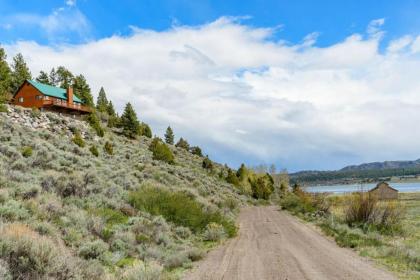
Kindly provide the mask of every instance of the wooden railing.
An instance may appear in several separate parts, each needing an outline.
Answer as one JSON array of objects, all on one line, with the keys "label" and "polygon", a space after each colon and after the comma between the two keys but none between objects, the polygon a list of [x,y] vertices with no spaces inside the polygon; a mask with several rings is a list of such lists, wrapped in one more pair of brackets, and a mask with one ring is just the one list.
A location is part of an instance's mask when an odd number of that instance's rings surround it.
[{"label": "wooden railing", "polygon": [[55,98],[51,98],[48,100],[43,100],[43,104],[47,106],[49,105],[51,106],[55,106],[72,109],[81,111],[86,112],[91,112],[91,108],[87,106],[82,105],[77,103],[71,104],[63,100]]}]

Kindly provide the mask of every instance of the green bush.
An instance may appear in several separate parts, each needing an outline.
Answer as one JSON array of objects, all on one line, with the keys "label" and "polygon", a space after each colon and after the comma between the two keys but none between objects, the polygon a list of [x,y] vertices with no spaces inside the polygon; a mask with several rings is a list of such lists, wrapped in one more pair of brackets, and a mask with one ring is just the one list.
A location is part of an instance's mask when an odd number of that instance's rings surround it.
[{"label": "green bush", "polygon": [[85,142],[81,136],[80,132],[77,131],[74,136],[72,141],[78,146],[83,148],[84,146],[85,148]]},{"label": "green bush", "polygon": [[20,224],[9,224],[1,229],[0,236],[0,259],[7,262],[10,274],[13,279],[81,279],[82,276],[77,264],[72,256],[66,254],[48,238],[40,236],[35,232],[29,229],[26,225]]},{"label": "green bush", "polygon": [[111,142],[107,141],[104,146],[104,149],[107,154],[112,155],[113,155],[114,151],[113,150],[113,144]]},{"label": "green bush", "polygon": [[158,138],[154,138],[151,143],[149,147],[149,150],[151,150],[153,154],[153,159],[163,161],[170,164],[174,164],[175,163],[173,154],[169,147],[159,139]]},{"label": "green bush", "polygon": [[118,224],[126,224],[128,220],[128,216],[127,216],[120,211],[108,208],[104,208],[100,209],[95,209],[89,210],[92,214],[103,218],[108,226],[112,226]]},{"label": "green bush", "polygon": [[196,146],[194,146],[190,148],[190,152],[195,155],[202,157],[203,157],[202,151],[200,147]]},{"label": "green bush", "polygon": [[93,155],[96,157],[100,156],[99,155],[99,152],[96,146],[94,145],[92,145],[89,150],[90,150],[90,151],[92,154]]},{"label": "green bush", "polygon": [[28,146],[26,146],[22,148],[22,156],[24,156],[26,158],[31,157],[33,153],[33,151],[32,147]]},{"label": "green bush", "polygon": [[136,208],[142,211],[145,211],[153,215],[161,215],[167,220],[176,224],[190,228],[193,232],[199,232],[204,230],[208,224],[213,222],[223,225],[227,234],[233,237],[236,233],[236,227],[234,223],[224,218],[220,212],[210,212],[205,210],[201,204],[186,194],[181,192],[174,192],[154,187],[146,186],[136,191],[129,194],[129,202]]},{"label": "green bush", "polygon": [[34,118],[39,118],[41,115],[41,113],[39,109],[35,107],[33,107],[31,111],[31,117]]},{"label": "green bush", "polygon": [[84,258],[85,259],[97,259],[102,257],[104,253],[108,250],[108,244],[98,239],[98,240],[87,242],[80,247],[78,252],[80,256]]},{"label": "green bush", "polygon": [[207,225],[206,229],[203,234],[204,240],[209,241],[218,241],[224,238],[225,234],[225,232],[223,226],[216,223],[211,223]]},{"label": "green bush", "polygon": [[359,192],[348,197],[346,202],[347,204],[345,211],[345,220],[348,225],[363,227],[370,226],[375,227],[384,232],[400,231],[401,221],[404,215],[404,210],[398,202],[392,201],[386,201],[380,202],[375,195],[371,195],[370,193]]},{"label": "green bush", "polygon": [[92,112],[87,118],[87,120],[90,125],[95,131],[98,136],[103,137],[104,135],[104,130],[101,125],[98,117],[96,114],[96,112]]}]

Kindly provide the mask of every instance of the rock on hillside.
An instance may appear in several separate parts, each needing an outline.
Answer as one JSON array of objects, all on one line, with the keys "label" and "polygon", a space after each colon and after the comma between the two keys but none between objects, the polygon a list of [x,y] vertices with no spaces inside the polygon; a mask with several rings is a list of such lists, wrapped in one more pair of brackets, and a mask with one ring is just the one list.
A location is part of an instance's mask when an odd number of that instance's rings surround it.
[{"label": "rock on hillside", "polygon": [[[103,138],[98,138],[85,122],[53,113],[45,113],[9,106],[7,112],[0,115],[0,279],[177,279],[182,270],[191,266],[191,262],[200,258],[206,236],[212,236],[212,241],[227,235],[227,226],[232,223],[236,208],[248,199],[238,194],[237,190],[218,176],[224,167],[217,165],[214,173],[209,173],[202,168],[202,158],[191,154],[187,151],[171,146],[176,162],[173,166],[153,159],[148,147],[151,140],[144,137],[134,140],[127,139],[108,130]],[[168,194],[177,194],[176,211],[164,217],[155,215],[154,209],[143,211],[130,201],[131,194],[145,189],[169,191]],[[207,228],[201,223],[202,229],[188,227],[192,222],[181,219],[188,216],[186,205],[192,205],[191,211],[196,211],[204,222],[219,221],[222,225],[213,224]],[[80,131],[86,145],[82,148],[72,142],[74,130]],[[113,144],[113,154],[108,154],[104,148],[106,142]],[[100,153],[96,157],[90,150],[94,145]]]}]

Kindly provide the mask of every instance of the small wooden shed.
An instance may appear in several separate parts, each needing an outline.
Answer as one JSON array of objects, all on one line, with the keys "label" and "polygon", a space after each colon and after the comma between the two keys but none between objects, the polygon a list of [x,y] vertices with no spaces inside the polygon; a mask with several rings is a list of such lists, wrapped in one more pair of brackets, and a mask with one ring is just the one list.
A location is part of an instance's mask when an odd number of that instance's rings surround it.
[{"label": "small wooden shed", "polygon": [[398,199],[398,190],[395,189],[391,187],[388,183],[384,182],[379,182],[376,187],[370,190],[369,189],[369,193],[374,195],[380,200],[389,200]]}]

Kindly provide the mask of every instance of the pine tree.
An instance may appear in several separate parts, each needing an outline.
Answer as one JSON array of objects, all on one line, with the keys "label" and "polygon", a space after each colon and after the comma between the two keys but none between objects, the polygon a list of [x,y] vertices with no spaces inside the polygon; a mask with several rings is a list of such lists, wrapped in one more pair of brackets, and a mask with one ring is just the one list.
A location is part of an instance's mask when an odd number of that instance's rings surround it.
[{"label": "pine tree", "polygon": [[242,163],[239,169],[238,169],[236,174],[240,181],[243,181],[247,175],[248,172],[247,169],[243,163]]},{"label": "pine tree", "polygon": [[107,126],[111,128],[114,127],[118,126],[119,118],[116,113],[112,102],[110,100],[108,104],[107,103],[107,107],[106,111],[109,117],[108,120]]},{"label": "pine tree", "polygon": [[116,116],[116,114],[112,101],[109,101],[108,105],[107,106],[107,110],[106,110],[109,116]]},{"label": "pine tree", "polygon": [[174,143],[174,135],[173,131],[169,125],[168,128],[167,127],[166,132],[164,136],[165,136],[165,142],[168,144],[173,145]]},{"label": "pine tree", "polygon": [[102,86],[99,92],[97,100],[96,107],[98,111],[103,113],[107,112],[109,104],[107,99],[106,94],[103,87]]},{"label": "pine tree", "polygon": [[122,114],[120,123],[123,130],[123,134],[127,137],[132,138],[136,138],[136,134],[137,136],[139,134],[140,126],[137,116],[131,104],[127,103],[123,114]]},{"label": "pine tree", "polygon": [[58,86],[59,84],[59,78],[55,69],[56,68],[52,68],[49,75],[49,83],[54,86]]},{"label": "pine tree", "polygon": [[13,58],[11,78],[11,89],[12,93],[16,92],[21,85],[22,85],[25,80],[31,80],[32,76],[30,71],[22,55],[22,54],[19,53]]},{"label": "pine tree", "polygon": [[84,76],[83,75],[79,75],[74,78],[73,85],[75,95],[79,97],[82,101],[84,103],[88,106],[93,107],[94,105],[93,101],[93,97],[91,93],[91,90]]},{"label": "pine tree", "polygon": [[74,76],[68,69],[63,66],[59,66],[56,71],[57,78],[57,82],[59,87],[67,89],[69,87],[73,84]]},{"label": "pine tree", "polygon": [[40,72],[37,78],[36,77],[36,81],[41,83],[51,85],[49,77],[47,73],[43,71],[40,71]]},{"label": "pine tree", "polygon": [[3,48],[0,47],[0,103],[2,103],[8,99],[10,95],[11,77],[11,71],[6,60],[7,57],[5,52]]},{"label": "pine tree", "polygon": [[184,150],[189,150],[189,143],[181,137],[178,142],[177,142],[175,146],[179,148],[186,149]]}]

